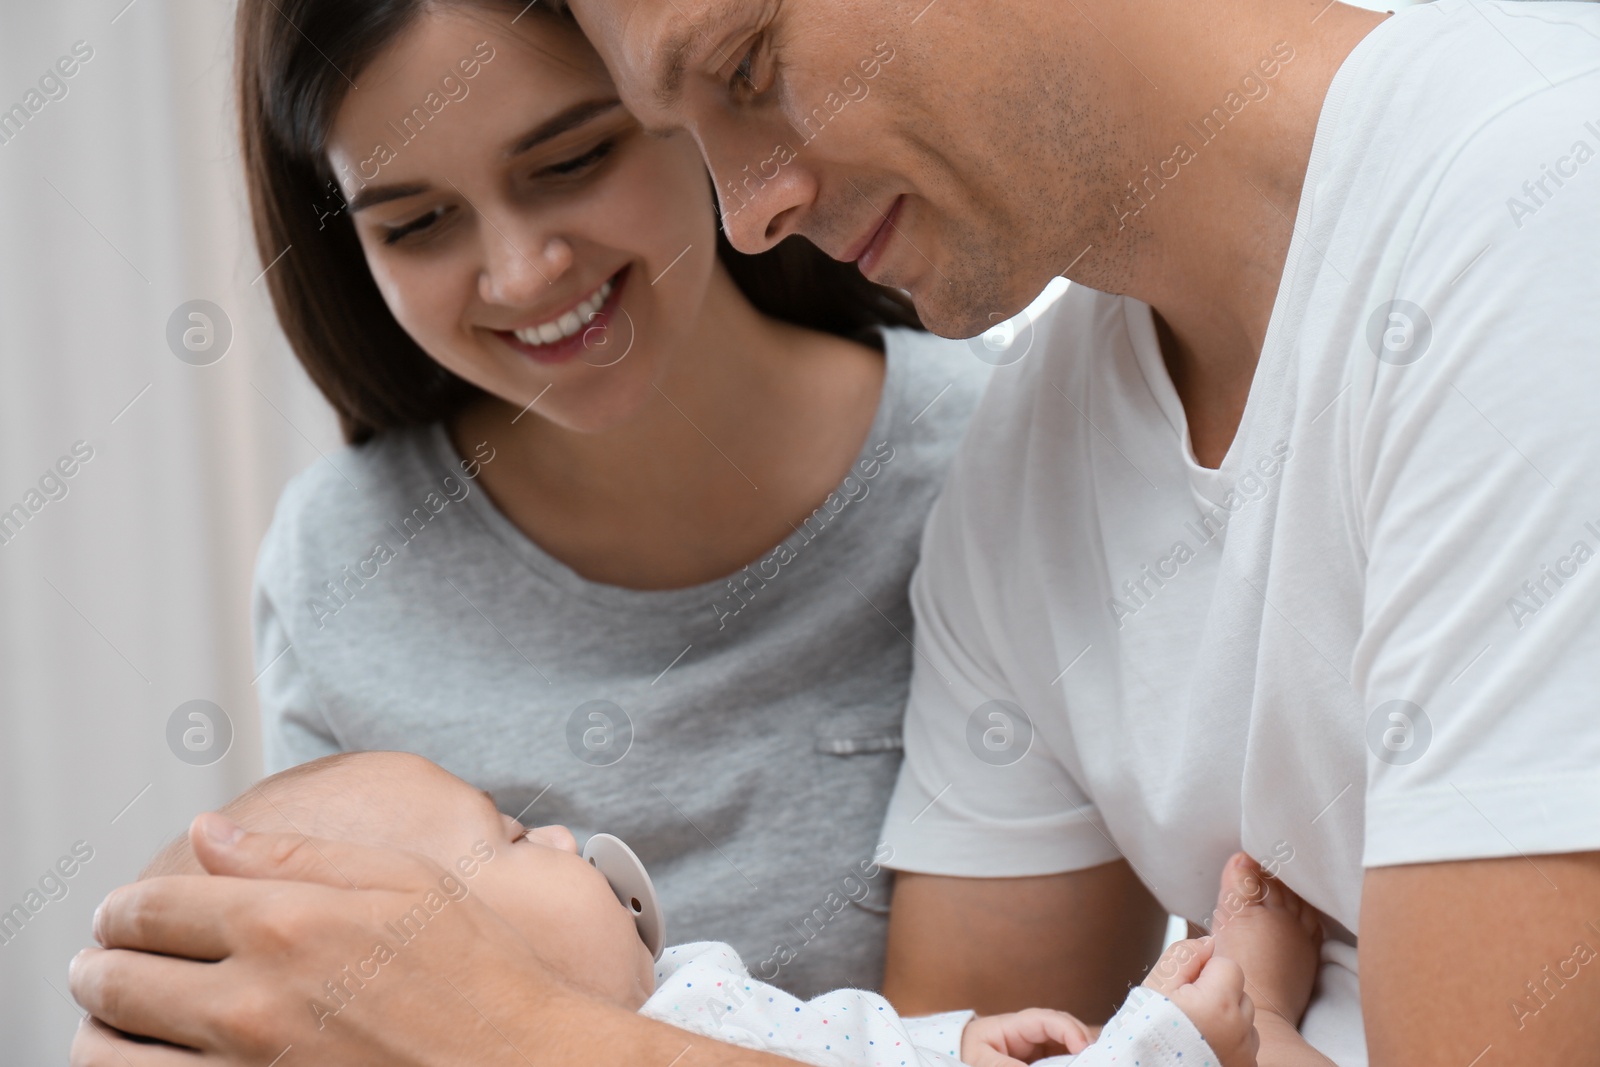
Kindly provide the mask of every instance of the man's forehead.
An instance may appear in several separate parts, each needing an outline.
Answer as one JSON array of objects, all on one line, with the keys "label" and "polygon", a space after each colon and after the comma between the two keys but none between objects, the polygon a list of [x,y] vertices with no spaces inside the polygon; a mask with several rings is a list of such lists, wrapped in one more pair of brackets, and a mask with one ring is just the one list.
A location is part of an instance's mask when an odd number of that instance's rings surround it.
[{"label": "man's forehead", "polygon": [[760,4],[762,0],[576,0],[605,55],[620,68],[614,72],[632,88],[647,90],[659,106],[670,107],[681,92],[688,65],[716,45],[719,38]]}]

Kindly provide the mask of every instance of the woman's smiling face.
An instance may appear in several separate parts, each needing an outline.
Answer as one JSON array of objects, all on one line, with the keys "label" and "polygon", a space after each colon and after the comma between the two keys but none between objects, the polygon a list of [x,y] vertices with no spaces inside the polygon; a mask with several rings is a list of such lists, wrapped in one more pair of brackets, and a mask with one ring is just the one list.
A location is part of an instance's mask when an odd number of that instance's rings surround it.
[{"label": "woman's smiling face", "polygon": [[457,3],[426,12],[356,77],[334,120],[327,151],[374,279],[398,322],[435,361],[520,410],[538,400],[536,413],[568,429],[592,433],[626,422],[649,398],[670,354],[692,336],[715,266],[715,235],[711,191],[699,155],[688,138],[646,136],[621,104],[603,65],[576,27],[542,14]]}]

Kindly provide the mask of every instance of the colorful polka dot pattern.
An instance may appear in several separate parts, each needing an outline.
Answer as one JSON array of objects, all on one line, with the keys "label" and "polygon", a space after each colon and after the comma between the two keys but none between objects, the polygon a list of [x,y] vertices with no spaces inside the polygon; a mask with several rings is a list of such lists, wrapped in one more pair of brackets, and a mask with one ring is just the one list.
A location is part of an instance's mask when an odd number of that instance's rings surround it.
[{"label": "colorful polka dot pattern", "polygon": [[1169,999],[1140,985],[1132,990],[1121,1008],[1105,1026],[1098,1040],[1077,1057],[1064,1057],[1038,1061],[1033,1067],[1050,1067],[1058,1063],[1069,1063],[1074,1067],[1218,1067],[1218,1060],[1188,1017]]},{"label": "colorful polka dot pattern", "polygon": [[[656,966],[656,990],[641,1009],[641,1013],[684,1029],[748,1048],[770,1051],[822,1067],[959,1067],[960,1038],[972,1012],[958,1012],[904,1019],[878,994],[861,990],[836,990],[805,1001],[751,977],[737,953],[724,943],[701,942],[667,947]],[[1104,1030],[1100,1039],[1080,1056],[1039,1061],[1038,1067],[1071,1063],[1071,1067],[1217,1067],[1217,1060],[1186,1016],[1168,999],[1138,986]]]},{"label": "colorful polka dot pattern", "polygon": [[839,989],[804,1002],[782,990],[753,979],[732,949],[724,944],[709,942],[667,947],[656,967],[657,988],[640,1012],[676,1026],[742,1046],[770,1051],[822,1067],[959,1067],[959,1041],[970,1011],[912,1020],[902,1019],[880,995],[864,990]]}]

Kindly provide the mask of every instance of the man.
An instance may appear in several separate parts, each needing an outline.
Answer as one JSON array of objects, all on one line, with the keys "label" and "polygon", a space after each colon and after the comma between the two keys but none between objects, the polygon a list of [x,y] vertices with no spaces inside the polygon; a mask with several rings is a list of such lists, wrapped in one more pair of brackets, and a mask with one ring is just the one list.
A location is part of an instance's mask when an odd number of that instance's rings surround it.
[{"label": "man", "polygon": [[[999,371],[925,537],[906,766],[887,827],[899,867],[886,988],[906,1010],[1047,1000],[1099,1018],[1146,959],[1161,905],[1198,921],[1226,853],[1242,845],[1328,916],[1329,948],[1306,1036],[1342,1064],[1592,1063],[1600,1044],[1600,794],[1600,427],[1590,399],[1600,391],[1600,7],[1444,1],[1386,18],[1323,0],[999,1],[976,9],[952,0],[574,0],[632,108],[649,127],[689,129],[712,165],[731,238],[750,251],[799,232],[878,281],[908,289],[930,326],[954,337],[1010,322],[1026,356]],[[224,1064],[300,1042],[343,1062],[448,1063],[467,1028],[474,1062],[730,1062],[755,1057],[607,1013],[562,988],[470,908],[418,960],[453,975],[451,988],[391,995],[338,1035],[312,1034],[279,987],[357,947],[360,923],[426,879],[404,857],[343,851],[333,858],[361,890],[226,879],[118,891],[100,914],[101,950],[79,958],[72,987],[91,1013],[125,1030],[186,1038]],[[200,850],[213,873],[324,880],[306,844],[249,837]],[[1079,283],[1034,327],[1016,314],[1056,273]],[[86,1029],[74,1062],[107,1062],[144,1048]],[[212,993],[210,1002],[148,991],[159,977]],[[221,960],[202,980],[189,963],[121,949]]]}]

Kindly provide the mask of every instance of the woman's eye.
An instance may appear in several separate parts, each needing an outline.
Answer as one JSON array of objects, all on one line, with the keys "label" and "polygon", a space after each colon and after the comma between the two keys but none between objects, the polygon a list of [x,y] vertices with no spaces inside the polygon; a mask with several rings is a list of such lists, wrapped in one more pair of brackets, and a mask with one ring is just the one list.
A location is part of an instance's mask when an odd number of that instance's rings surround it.
[{"label": "woman's eye", "polygon": [[437,209],[410,221],[388,228],[383,237],[384,244],[392,245],[410,235],[424,231],[432,226],[443,214],[443,209]]},{"label": "woman's eye", "polygon": [[588,169],[608,156],[615,147],[615,142],[608,140],[597,145],[590,151],[544,168],[544,173],[559,176],[569,176]]}]

